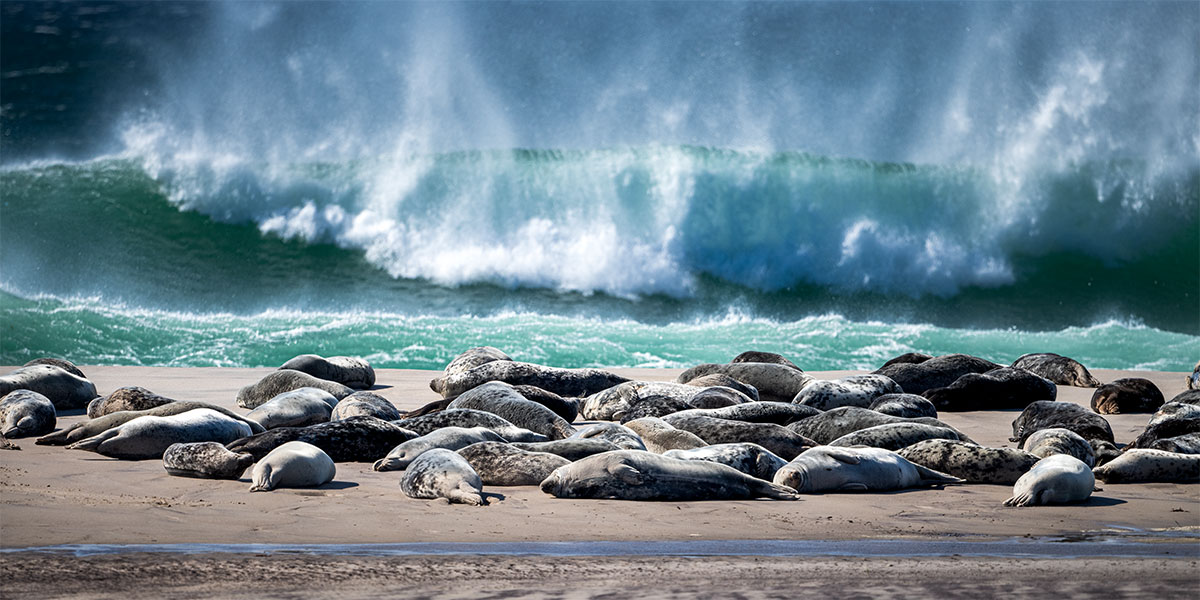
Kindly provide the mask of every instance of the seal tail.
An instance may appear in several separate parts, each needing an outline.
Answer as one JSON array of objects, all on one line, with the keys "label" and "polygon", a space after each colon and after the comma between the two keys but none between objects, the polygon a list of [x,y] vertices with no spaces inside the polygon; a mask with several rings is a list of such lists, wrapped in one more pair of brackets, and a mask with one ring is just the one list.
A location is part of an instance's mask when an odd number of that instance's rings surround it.
[{"label": "seal tail", "polygon": [[913,463],[917,470],[920,476],[922,485],[936,485],[965,483],[966,480],[936,471],[915,463]]},{"label": "seal tail", "polygon": [[65,448],[75,450],[84,450],[99,453],[99,449],[102,444],[109,439],[119,434],[119,428],[113,428],[96,435],[71,444]]},{"label": "seal tail", "polygon": [[373,470],[379,472],[402,470],[405,468],[401,464],[401,460],[397,458],[390,458],[386,457],[376,461],[373,465]]},{"label": "seal tail", "polygon": [[487,505],[481,494],[473,489],[454,489],[447,496],[448,500],[453,503],[459,503],[477,506]]},{"label": "seal tail", "polygon": [[795,489],[784,485],[763,481],[759,488],[758,492],[761,496],[778,500],[800,500],[801,496]]}]

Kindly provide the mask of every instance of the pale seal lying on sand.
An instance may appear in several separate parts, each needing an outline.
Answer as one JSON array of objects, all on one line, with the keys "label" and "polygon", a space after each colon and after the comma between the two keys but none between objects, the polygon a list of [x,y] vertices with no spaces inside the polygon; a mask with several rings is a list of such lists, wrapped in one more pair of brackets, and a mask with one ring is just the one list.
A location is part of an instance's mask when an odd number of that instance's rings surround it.
[{"label": "pale seal lying on sand", "polygon": [[285,487],[289,488],[312,487],[323,485],[333,480],[336,474],[336,464],[326,453],[316,446],[300,441],[293,441],[278,446],[255,464],[252,471],[252,485],[248,490],[252,492],[267,491]]},{"label": "pale seal lying on sand", "polygon": [[1062,504],[1081,502],[1089,498],[1095,487],[1095,479],[1091,470],[1081,460],[1065,454],[1056,454],[1039,460],[1028,472],[1020,477],[1014,485],[1013,496],[1004,501],[1004,505],[1019,507],[1037,505]]},{"label": "pale seal lying on sand", "polygon": [[400,482],[401,491],[412,498],[423,499],[445,498],[451,503],[460,503],[478,506],[485,504],[482,494],[482,482],[479,476],[462,456],[451,450],[437,448],[424,453],[410,464]]},{"label": "pale seal lying on sand", "polygon": [[494,360],[463,371],[432,380],[429,387],[446,397],[458,396],[475,387],[493,381],[503,382],[512,385],[531,385],[565,397],[585,397],[629,380],[601,369],[566,369],[514,361]]},{"label": "pale seal lying on sand", "polygon": [[1122,378],[1101,386],[1096,390],[1091,400],[1091,408],[1099,414],[1116,414],[1154,412],[1165,403],[1163,393],[1150,381],[1143,378]]},{"label": "pale seal lying on sand", "polygon": [[338,403],[337,399],[324,390],[306,387],[283,393],[260,405],[245,417],[260,423],[265,430],[280,427],[300,427],[330,421],[334,405]]},{"label": "pale seal lying on sand", "polygon": [[399,420],[403,416],[390,401],[383,397],[368,391],[358,391],[347,396],[339,401],[333,410],[329,420],[338,421],[355,416],[370,416],[387,421]]},{"label": "pale seal lying on sand", "polygon": [[168,474],[175,476],[216,479],[238,479],[255,461],[254,457],[247,453],[237,453],[229,451],[224,445],[217,442],[206,442],[178,443],[170,445],[163,453],[163,465]]},{"label": "pale seal lying on sand", "polygon": [[525,399],[509,384],[496,381],[477,386],[460,395],[449,405],[448,409],[464,408],[487,411],[495,414],[518,426],[544,435],[551,439],[563,439],[575,434],[575,429],[566,420],[541,404]]},{"label": "pale seal lying on sand", "polygon": [[585,439],[575,438],[570,439],[528,443],[518,442],[511,442],[512,446],[526,451],[551,453],[565,458],[570,461],[575,461],[594,454],[622,449],[622,447],[604,439],[590,438]]},{"label": "pale seal lying on sand", "polygon": [[372,462],[386,455],[394,447],[418,436],[413,432],[395,424],[368,416],[352,417],[342,421],[322,423],[306,427],[280,427],[226,444],[231,451],[251,453],[259,460],[277,447],[291,441],[302,441],[319,447],[336,462]]},{"label": "pale seal lying on sand", "polygon": [[453,426],[466,428],[483,427],[491,430],[510,442],[547,442],[547,436],[516,426],[500,416],[486,411],[470,409],[447,409],[447,410],[399,420],[393,422],[420,435],[425,435],[440,428]]},{"label": "pale seal lying on sand", "polygon": [[897,451],[922,441],[937,439],[959,441],[960,437],[956,430],[946,427],[941,427],[911,422],[905,423],[888,423],[854,431],[829,442],[829,446],[847,447],[852,446],[863,446]]},{"label": "pale seal lying on sand", "polygon": [[244,387],[239,390],[236,401],[238,406],[249,409],[254,409],[280,394],[305,387],[312,387],[324,390],[339,400],[351,394],[354,390],[345,385],[317,378],[306,373],[289,369],[274,371],[255,383]]},{"label": "pale seal lying on sand", "polygon": [[716,444],[688,450],[668,450],[663,456],[685,460],[698,460],[724,464],[753,477],[767,481],[771,481],[778,470],[789,462],[755,443],[729,443],[727,444]]},{"label": "pale seal lying on sand", "polygon": [[57,410],[71,410],[86,407],[97,395],[95,386],[90,381],[54,365],[48,364],[37,365],[22,367],[0,377],[0,398],[18,389],[24,389],[41,394],[49,399]]},{"label": "pale seal lying on sand", "polygon": [[1156,411],[1149,420],[1146,429],[1127,447],[1132,448],[1151,448],[1156,441],[1194,433],[1200,433],[1200,406],[1173,402],[1165,404]]},{"label": "pale seal lying on sand", "polygon": [[792,431],[785,427],[769,423],[754,423],[722,419],[700,415],[695,415],[674,419],[668,423],[677,428],[691,432],[708,444],[751,442],[763,446],[786,460],[790,460],[802,452],[816,445],[814,441]]},{"label": "pale seal lying on sand", "polygon": [[175,402],[175,400],[154,393],[144,388],[136,386],[129,386],[117,389],[107,396],[94,398],[88,405],[86,413],[88,417],[93,419],[116,412],[129,411],[142,411]]},{"label": "pale seal lying on sand", "polygon": [[266,430],[258,423],[220,406],[201,402],[177,401],[142,411],[122,411],[78,423],[66,429],[39,438],[35,443],[39,445],[67,445],[96,435],[142,416],[169,416],[181,414],[196,409],[203,408],[213,410],[231,418],[242,421],[250,428],[252,433],[261,433]]},{"label": "pale seal lying on sand", "polygon": [[819,410],[808,406],[796,404],[779,402],[761,401],[734,405],[720,408],[706,409],[692,409],[672,414],[662,418],[669,423],[673,420],[698,415],[731,420],[758,423],[771,423],[779,425],[786,425],[823,413]]},{"label": "pale seal lying on sand", "polygon": [[759,497],[796,501],[797,496],[792,489],[755,478],[726,465],[704,461],[681,460],[636,450],[623,450],[593,455],[557,469],[540,484],[541,490],[558,498],[572,498],[638,500],[662,500],[679,501],[749,499]]},{"label": "pale seal lying on sand", "polygon": [[565,458],[551,453],[527,451],[502,442],[479,442],[458,450],[459,454],[467,461],[479,476],[484,485],[511,486],[537,486],[556,469],[572,462]]},{"label": "pale seal lying on sand", "polygon": [[935,406],[926,398],[920,395],[904,393],[885,394],[876,398],[867,408],[883,414],[903,418],[917,418],[922,417],[937,418],[938,414]]},{"label": "pale seal lying on sand", "polygon": [[44,434],[53,430],[56,423],[56,411],[50,400],[43,395],[29,390],[15,390],[0,398],[0,434],[8,438],[17,438]]},{"label": "pale seal lying on sand", "polygon": [[841,407],[798,421],[787,426],[792,431],[822,444],[826,444],[849,433],[874,426],[892,423],[918,423],[953,429],[959,434],[959,440],[972,441],[965,434],[939,420],[927,417],[908,419],[887,415],[867,409],[855,407]]},{"label": "pale seal lying on sand", "polygon": [[375,384],[376,376],[374,370],[366,360],[354,357],[338,356],[326,358],[314,354],[299,355],[283,364],[279,369],[294,370],[306,373],[320,379],[335,382],[356,389],[368,389]]},{"label": "pale seal lying on sand", "polygon": [[458,450],[479,442],[505,442],[504,438],[489,429],[481,427],[468,428],[454,427],[445,427],[422,436],[399,444],[383,458],[375,462],[372,468],[376,471],[387,471],[404,470],[414,460],[425,452],[434,448],[443,448],[451,450]]},{"label": "pale seal lying on sand", "polygon": [[56,366],[65,370],[80,378],[86,379],[85,374],[74,364],[68,360],[45,357],[31,360],[22,366],[27,367],[38,365],[49,365]]},{"label": "pale seal lying on sand", "polygon": [[1025,451],[1011,448],[989,448],[950,439],[928,439],[899,450],[899,455],[916,464],[975,483],[1012,485],[1039,461],[1040,457]]},{"label": "pale seal lying on sand", "polygon": [[1042,400],[1056,400],[1057,388],[1052,382],[1025,370],[1006,367],[1002,367],[982,374],[970,373],[964,375],[948,386],[926,390],[923,395],[930,400],[939,411],[964,411],[1022,409],[1031,402]]},{"label": "pale seal lying on sand", "polygon": [[1044,378],[1056,384],[1078,387],[1099,387],[1102,383],[1097,379],[1081,364],[1073,359],[1052,353],[1032,353],[1021,356],[1012,363],[1011,367],[1024,369]]},{"label": "pale seal lying on sand", "polygon": [[142,416],[94,436],[69,445],[67,449],[87,450],[114,458],[130,460],[160,459],[167,448],[176,443],[211,441],[225,444],[249,435],[252,431],[244,422],[210,409],[201,408],[171,416]]},{"label": "pale seal lying on sand", "polygon": [[813,378],[796,368],[776,363],[741,362],[729,364],[703,364],[689,369],[678,375],[677,382],[686,383],[698,378],[716,373],[727,375],[758,390],[760,400],[768,401],[791,402],[795,397]]},{"label": "pale seal lying on sand", "polygon": [[572,437],[576,439],[596,439],[610,442],[623,449],[636,450],[646,450],[644,442],[636,433],[627,427],[614,423],[598,423],[589,427],[580,430]]},{"label": "pale seal lying on sand", "polygon": [[1092,470],[1095,477],[1107,483],[1166,482],[1191,483],[1200,481],[1200,455],[1175,453],[1152,449],[1131,449],[1111,461]]},{"label": "pale seal lying on sand", "polygon": [[770,352],[758,351],[746,351],[739,354],[730,360],[730,364],[745,363],[768,363],[784,365],[799,371],[801,369],[791,361],[779,354]]},{"label": "pale seal lying on sand", "polygon": [[1002,366],[983,359],[963,354],[952,354],[933,358],[917,363],[892,363],[878,369],[874,373],[886,376],[896,382],[905,393],[922,394],[927,390],[949,386],[961,377],[970,373],[983,373]]},{"label": "pale seal lying on sand", "polygon": [[856,491],[885,491],[957,483],[963,483],[962,479],[934,471],[906,460],[894,452],[876,448],[854,448],[819,446],[804,452],[777,471],[773,480],[777,484],[788,486],[801,493]]},{"label": "pale seal lying on sand", "polygon": [[661,454],[669,450],[699,448],[708,445],[705,441],[694,434],[690,432],[675,428],[662,419],[654,417],[645,417],[623,423],[624,425],[638,434],[648,451]]},{"label": "pale seal lying on sand", "polygon": [[793,403],[809,406],[824,411],[844,406],[869,407],[877,397],[886,394],[902,393],[901,389],[893,380],[881,375],[853,375],[836,380],[814,380],[804,387],[793,399]]},{"label": "pale seal lying on sand", "polygon": [[1023,441],[1019,447],[1041,459],[1056,454],[1066,454],[1074,457],[1085,463],[1090,468],[1095,465],[1095,456],[1094,451],[1090,443],[1072,430],[1064,428],[1055,427],[1036,431]]}]

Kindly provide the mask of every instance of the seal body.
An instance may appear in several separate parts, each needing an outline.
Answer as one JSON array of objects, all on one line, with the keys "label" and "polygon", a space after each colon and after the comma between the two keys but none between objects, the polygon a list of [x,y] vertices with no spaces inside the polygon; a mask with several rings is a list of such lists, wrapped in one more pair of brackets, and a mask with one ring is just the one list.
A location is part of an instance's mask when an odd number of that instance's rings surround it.
[{"label": "seal body", "polygon": [[902,393],[901,389],[893,380],[881,375],[854,375],[835,380],[814,380],[803,388],[793,399],[793,403],[809,406],[824,411],[845,406],[869,407],[877,397],[886,394]]},{"label": "seal body", "polygon": [[278,427],[300,427],[329,421],[334,407],[339,402],[329,392],[315,388],[306,387],[283,393],[260,405],[245,416],[259,423],[266,429],[272,429]]},{"label": "seal body", "polygon": [[117,389],[107,396],[96,398],[87,405],[87,416],[94,419],[105,415],[123,411],[139,411],[146,410],[174,402],[175,400],[154,393],[144,388],[136,386],[130,386]]},{"label": "seal body", "polygon": [[1132,448],[1150,448],[1158,440],[1196,433],[1200,433],[1200,406],[1173,402],[1165,404],[1154,413],[1148,423],[1146,429],[1128,446]]},{"label": "seal body", "polygon": [[1197,405],[1200,405],[1200,389],[1189,389],[1179,393],[1168,402]]},{"label": "seal body", "polygon": [[937,408],[926,398],[919,395],[903,393],[894,393],[878,396],[867,408],[883,414],[903,418],[915,418],[924,417],[937,418]]},{"label": "seal body", "polygon": [[251,492],[268,491],[283,487],[292,488],[321,486],[332,481],[336,474],[336,464],[326,453],[316,446],[301,441],[293,441],[278,446],[257,462],[253,467]]},{"label": "seal body", "polygon": [[896,364],[918,364],[929,360],[935,357],[922,353],[911,352],[900,355],[888,360],[880,367],[881,369]]},{"label": "seal body", "polygon": [[708,444],[693,433],[676,428],[659,418],[653,417],[645,417],[626,422],[624,425],[635,432],[642,440],[648,451],[659,454],[675,449],[690,449],[703,447]]},{"label": "seal body", "polygon": [[563,418],[541,404],[527,400],[517,392],[512,386],[502,382],[490,382],[475,387],[459,396],[448,405],[448,409],[463,408],[482,410],[493,413],[518,426],[544,435],[551,439],[564,439],[575,433],[575,429]]},{"label": "seal body", "polygon": [[53,430],[56,423],[56,411],[50,400],[43,395],[29,390],[15,390],[0,398],[0,434],[7,438],[18,438],[45,434]]},{"label": "seal body", "polygon": [[753,477],[767,481],[771,481],[778,470],[789,462],[755,443],[729,443],[727,444],[716,444],[688,450],[670,450],[662,454],[667,457],[685,460],[702,460],[726,465]]},{"label": "seal body", "polygon": [[[458,356],[447,365],[443,372],[444,377],[464,372],[485,363],[499,360],[504,361],[512,361],[513,359],[499,349],[488,346],[482,346],[469,349]],[[441,393],[440,389],[434,388],[435,392]]]},{"label": "seal body", "polygon": [[746,351],[739,354],[730,360],[730,364],[745,363],[767,363],[784,365],[799,371],[801,369],[791,361],[778,353],[759,351]]},{"label": "seal body", "polygon": [[258,461],[276,447],[292,441],[302,441],[319,447],[336,462],[372,462],[384,456],[394,447],[418,436],[413,432],[392,423],[371,417],[352,417],[341,421],[322,423],[306,427],[280,427],[226,444],[231,451],[251,453]]},{"label": "seal body", "polygon": [[585,418],[591,420],[620,420],[623,415],[639,404],[654,398],[663,398],[685,404],[705,389],[678,383],[635,381],[628,381],[583,398],[580,407],[580,414]]},{"label": "seal body", "polygon": [[728,364],[709,363],[690,368],[679,375],[677,379],[678,383],[686,383],[698,378],[716,373],[727,375],[758,390],[760,400],[786,402],[791,402],[795,397],[812,378],[795,367],[774,363],[750,362],[740,362]]},{"label": "seal body", "polygon": [[723,419],[756,423],[771,423],[779,425],[785,425],[821,414],[821,410],[798,404],[779,402],[762,401],[738,404],[724,407],[707,409],[692,409],[672,414],[662,418],[669,423],[674,419],[679,419],[699,415]]},{"label": "seal body", "polygon": [[130,460],[160,459],[167,448],[176,443],[210,441],[228,443],[251,434],[251,430],[245,423],[210,409],[201,408],[170,416],[142,416],[94,436],[69,445],[68,449],[87,450],[114,458]]},{"label": "seal body", "polygon": [[623,449],[638,450],[647,450],[644,442],[637,433],[627,427],[614,423],[599,423],[578,431],[573,438],[578,439],[594,439],[611,442]]},{"label": "seal body", "polygon": [[184,401],[177,401],[141,411],[120,411],[76,424],[67,429],[40,438],[35,442],[40,445],[67,445],[96,435],[142,416],[171,416],[202,408],[213,410],[226,416],[243,422],[250,428],[252,433],[262,433],[265,429],[258,423],[248,419],[223,407],[202,402]]},{"label": "seal body", "polygon": [[482,482],[479,476],[462,456],[451,450],[437,448],[425,452],[410,464],[399,484],[402,492],[412,498],[423,499],[445,498],[452,503],[460,503],[478,506],[485,504],[482,494]]},{"label": "seal body", "polygon": [[909,461],[894,452],[876,448],[858,448],[819,446],[804,452],[777,471],[773,480],[777,484],[788,486],[801,493],[859,491],[885,491],[954,483],[963,483],[962,479],[937,472]]},{"label": "seal body", "polygon": [[86,407],[97,395],[95,387],[90,381],[52,364],[37,364],[17,369],[0,377],[0,398],[16,390],[23,389],[39,393],[49,399],[57,410],[72,410]]},{"label": "seal body", "polygon": [[1156,440],[1149,445],[1149,449],[1156,449],[1174,453],[1185,454],[1200,454],[1200,433],[1190,433],[1184,435],[1160,439]]},{"label": "seal body", "polygon": [[1025,451],[1011,448],[989,448],[950,439],[927,439],[897,451],[900,456],[914,463],[942,473],[958,477],[972,483],[980,483],[1012,485],[1039,461],[1040,457]]},{"label": "seal body", "polygon": [[655,395],[647,397],[640,398],[638,402],[629,409],[614,415],[622,424],[641,418],[658,418],[692,408],[687,402],[663,395]]},{"label": "seal body", "polygon": [[[741,391],[738,387],[751,387],[742,385],[737,387],[725,386],[714,386],[706,387],[687,401],[688,408],[718,408],[748,403],[758,401]],[[693,385],[696,381],[706,379],[702,377],[685,385]],[[757,390],[754,395],[757,396]]]},{"label": "seal body", "polygon": [[458,396],[475,387],[495,380],[513,385],[530,385],[566,397],[585,397],[629,380],[601,369],[565,369],[515,361],[493,360],[464,371],[448,375],[431,382],[431,387],[446,397]]},{"label": "seal body", "polygon": [[1056,454],[1066,454],[1074,457],[1085,463],[1089,468],[1095,466],[1095,453],[1089,442],[1070,429],[1056,427],[1038,430],[1025,439],[1021,446],[1021,448],[1041,459]]},{"label": "seal body", "polygon": [[1081,364],[1073,359],[1052,353],[1034,353],[1021,356],[1012,363],[1012,367],[1026,370],[1057,384],[1078,387],[1099,387],[1102,383],[1097,379]]},{"label": "seal body", "polygon": [[549,440],[546,436],[517,426],[493,413],[476,409],[455,408],[399,420],[394,423],[419,435],[424,435],[444,427],[484,427],[493,431],[510,442],[543,442]]},{"label": "seal body", "polygon": [[1022,369],[1003,367],[982,374],[972,373],[965,374],[948,386],[926,390],[923,395],[930,400],[939,411],[997,410],[1023,408],[1031,402],[1041,400],[1056,400],[1057,388],[1052,382]]},{"label": "seal body", "polygon": [[571,463],[566,458],[550,453],[527,451],[502,442],[489,441],[476,443],[459,449],[458,453],[467,461],[478,475],[484,485],[509,486],[537,486],[556,469]]},{"label": "seal body", "polygon": [[249,409],[254,409],[282,393],[306,387],[312,387],[326,391],[339,400],[351,394],[354,390],[344,385],[335,382],[324,380],[302,372],[288,369],[274,371],[257,382],[242,388],[238,392],[236,401],[238,406]]},{"label": "seal body", "polygon": [[526,451],[551,453],[565,458],[570,461],[575,461],[594,454],[622,449],[622,447],[604,439],[592,438],[570,438],[570,439],[528,443],[522,442],[511,442],[512,446]]},{"label": "seal body", "polygon": [[873,373],[887,376],[899,385],[905,393],[923,395],[927,390],[949,386],[961,377],[970,373],[983,373],[1001,367],[999,365],[978,357],[961,354],[952,354],[937,357],[915,363],[892,363],[878,369]]},{"label": "seal body", "polygon": [[1013,436],[1008,439],[1013,442],[1024,443],[1027,438],[1038,430],[1052,428],[1064,428],[1075,432],[1095,447],[1093,440],[1099,440],[1114,444],[1114,436],[1110,425],[1102,416],[1069,402],[1044,401],[1030,403],[1012,423]]},{"label": "seal body", "polygon": [[892,423],[874,426],[849,433],[830,442],[828,446],[863,446],[897,451],[922,441],[936,439],[959,441],[959,433],[951,428],[933,426],[920,423],[907,422],[909,423]]},{"label": "seal body", "polygon": [[163,453],[163,465],[168,474],[175,476],[216,479],[238,479],[255,462],[253,456],[247,453],[233,453],[217,442],[172,443]]},{"label": "seal body", "polygon": [[399,420],[402,416],[400,412],[388,399],[368,391],[358,391],[347,396],[339,401],[331,413],[330,420],[337,421],[356,416],[369,416],[388,421]]},{"label": "seal body", "polygon": [[1192,454],[1182,454],[1153,449],[1131,449],[1109,462],[1092,470],[1095,477],[1107,483],[1162,482],[1170,482],[1189,483],[1200,482],[1200,455]]},{"label": "seal body", "polygon": [[[883,424],[912,422],[954,429],[944,422],[930,418],[904,419],[857,407],[840,407],[788,425],[789,430],[812,439],[821,444],[826,444],[852,432]],[[960,440],[971,441],[964,434],[958,432]]]},{"label": "seal body", "polygon": [[1020,507],[1036,505],[1063,504],[1081,502],[1089,498],[1095,486],[1095,479],[1091,470],[1081,461],[1071,456],[1063,454],[1056,454],[1039,460],[1028,472],[1020,477],[1014,485],[1013,496],[1005,501],[1003,505]]},{"label": "seal body", "polygon": [[282,365],[279,369],[294,370],[306,373],[320,379],[335,382],[356,389],[368,389],[374,385],[376,378],[374,370],[366,360],[354,357],[338,356],[326,358],[313,354],[307,354],[295,357]]},{"label": "seal body", "polygon": [[799,499],[792,489],[754,478],[726,465],[705,461],[681,460],[636,450],[623,450],[593,455],[557,469],[540,484],[541,490],[558,498],[572,498],[638,500],[668,500],[675,501],[749,499],[759,497],[788,500]]},{"label": "seal body", "polygon": [[414,460],[426,451],[435,448],[443,448],[451,450],[458,450],[473,444],[486,441],[505,442],[503,438],[491,430],[481,427],[470,428],[446,427],[402,443],[395,447],[383,458],[375,462],[372,468],[376,471],[385,471],[404,470]]},{"label": "seal body", "polygon": [[[728,375],[723,373],[713,373],[711,374],[695,378],[685,383],[687,385],[703,388],[716,387],[724,387],[733,389],[744,395],[752,401],[759,401],[760,399],[757,389],[752,386],[739,381]],[[698,405],[697,408],[703,408]]]},{"label": "seal body", "polygon": [[82,379],[86,379],[86,376],[78,367],[68,360],[45,357],[31,360],[22,366],[27,367],[39,365],[50,365],[58,367]]},{"label": "seal body", "polygon": [[1155,411],[1164,404],[1164,397],[1162,393],[1151,381],[1141,378],[1122,378],[1101,386],[1096,390],[1091,400],[1091,408],[1099,414],[1113,414],[1151,412]]},{"label": "seal body", "polygon": [[754,423],[715,418],[707,416],[696,415],[671,420],[670,424],[675,427],[693,433],[708,444],[751,442],[760,445],[783,458],[789,460],[806,450],[816,445],[814,441],[792,431],[785,427],[769,423]]}]

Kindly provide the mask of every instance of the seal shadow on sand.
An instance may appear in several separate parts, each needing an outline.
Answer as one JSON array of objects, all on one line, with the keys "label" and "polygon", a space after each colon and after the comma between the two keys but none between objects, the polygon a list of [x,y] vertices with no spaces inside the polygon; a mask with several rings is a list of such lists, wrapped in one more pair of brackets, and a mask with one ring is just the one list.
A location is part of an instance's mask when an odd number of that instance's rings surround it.
[{"label": "seal shadow on sand", "polygon": [[[326,491],[337,491],[359,487],[358,483],[350,481],[339,481],[335,480],[324,485],[304,488],[293,488],[281,487],[270,491],[275,492],[285,492],[305,496],[324,496]],[[252,483],[252,480],[244,477],[237,480],[241,483],[248,484]]]}]

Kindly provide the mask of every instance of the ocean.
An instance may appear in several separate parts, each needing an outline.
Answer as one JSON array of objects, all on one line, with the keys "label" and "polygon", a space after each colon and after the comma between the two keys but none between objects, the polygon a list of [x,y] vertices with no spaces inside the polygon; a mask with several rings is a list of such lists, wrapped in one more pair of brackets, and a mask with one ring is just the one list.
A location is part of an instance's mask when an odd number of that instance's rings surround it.
[{"label": "ocean", "polygon": [[1200,355],[1200,95],[1200,12],[1190,3],[392,3],[388,2],[72,3],[4,2],[0,12],[0,365],[54,355],[84,365],[276,366],[300,353],[362,356],[378,367],[439,369],[467,347],[492,344],[519,359],[559,366],[676,367],[726,360],[747,349],[780,352],[807,370],[870,369],[903,352],[963,352],[1006,363],[1027,352],[1058,352],[1096,368],[1190,371]]}]

